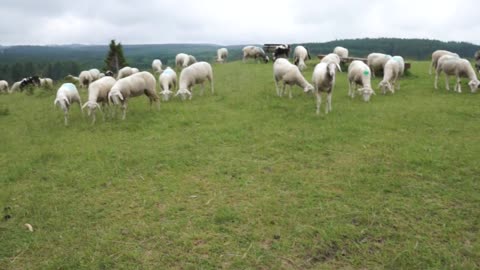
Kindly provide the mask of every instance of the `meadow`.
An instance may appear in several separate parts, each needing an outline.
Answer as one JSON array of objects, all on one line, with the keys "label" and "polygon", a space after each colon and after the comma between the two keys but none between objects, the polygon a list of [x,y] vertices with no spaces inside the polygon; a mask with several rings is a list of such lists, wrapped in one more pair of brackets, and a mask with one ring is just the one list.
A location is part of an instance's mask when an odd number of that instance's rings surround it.
[{"label": "meadow", "polygon": [[[69,127],[63,126],[63,113],[52,105],[56,92],[36,89],[32,95],[21,93],[0,96],[0,214],[0,269],[480,269],[480,95],[470,93],[465,81],[462,94],[446,92],[442,77],[439,91],[433,90],[433,78],[427,74],[429,62],[413,62],[409,77],[402,78],[400,91],[383,96],[377,89],[370,103],[348,97],[346,72],[338,74],[333,97],[333,112],[325,116],[323,103],[320,116],[315,115],[315,99],[296,86],[293,99],[276,97],[271,64],[231,62],[224,65],[214,64],[215,94],[206,91],[202,97],[195,90],[193,100],[162,102],[160,110],[150,109],[145,96],[130,101],[126,120],[98,118],[93,127],[76,105],[72,106]],[[313,60],[304,75],[310,81],[314,64]],[[26,230],[25,223],[32,224],[34,231]],[[371,83],[376,87],[381,79],[377,78]],[[85,102],[88,96],[84,90],[81,96]]]}]

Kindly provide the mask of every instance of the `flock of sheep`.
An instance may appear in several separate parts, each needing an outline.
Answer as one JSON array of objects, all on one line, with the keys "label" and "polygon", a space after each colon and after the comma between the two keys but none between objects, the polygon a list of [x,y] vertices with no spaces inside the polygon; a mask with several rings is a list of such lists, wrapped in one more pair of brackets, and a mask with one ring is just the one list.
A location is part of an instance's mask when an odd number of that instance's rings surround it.
[{"label": "flock of sheep", "polygon": [[[178,86],[175,96],[180,96],[183,100],[192,98],[192,88],[199,83],[202,87],[201,92],[203,96],[205,82],[209,81],[212,94],[214,93],[213,72],[211,65],[206,62],[197,62],[194,56],[181,53],[175,57],[176,70],[181,70],[180,77],[177,84],[177,74],[175,70],[169,67],[162,69],[162,62],[157,59],[153,60],[152,67],[154,73],[159,75],[158,80],[161,92],[156,93],[157,79],[149,72],[130,67],[122,67],[116,76],[110,71],[102,73],[97,69],[92,69],[81,72],[78,77],[69,75],[64,79],[71,81],[60,85],[53,105],[60,107],[64,112],[64,123],[68,125],[68,113],[70,106],[74,103],[78,103],[82,111],[87,108],[93,124],[96,120],[95,114],[97,109],[101,110],[112,104],[121,107],[122,113],[122,119],[125,119],[129,99],[143,95],[148,96],[151,107],[154,103],[160,108],[160,95],[164,101],[168,101]],[[289,97],[292,98],[292,87],[296,85],[301,87],[305,93],[314,92],[316,96],[316,113],[319,114],[322,100],[321,94],[326,92],[327,98],[325,113],[332,112],[332,94],[335,84],[336,71],[342,72],[340,62],[348,57],[348,49],[341,47],[336,47],[333,52],[327,55],[315,66],[312,77],[312,83],[307,82],[302,73],[307,67],[306,61],[311,59],[310,54],[304,46],[297,46],[294,51],[294,64],[289,62],[288,57],[290,47],[286,45],[279,45],[274,54],[273,74],[277,95],[281,97],[289,85]],[[383,80],[378,84],[384,95],[388,92],[394,93],[396,89],[400,89],[399,79],[404,73],[405,62],[401,56],[392,56],[380,53],[370,53],[367,58],[367,63],[357,60],[351,62],[348,68],[349,96],[354,98],[357,93],[362,96],[365,102],[370,101],[371,96],[376,94],[371,85],[371,78],[375,76],[375,72],[383,71]],[[430,74],[434,68],[436,72],[434,87],[437,89],[438,76],[443,72],[446,76],[446,87],[449,91],[448,76],[456,76],[455,91],[461,93],[460,79],[466,76],[469,80],[469,86],[472,92],[476,92],[480,84],[475,72],[468,60],[460,58],[457,54],[442,50],[433,52]],[[46,78],[40,78],[33,76],[14,83],[10,90],[6,81],[0,81],[0,92],[9,92],[16,91],[30,84],[41,86],[53,87],[53,80]],[[245,46],[243,50],[243,62],[252,58],[258,61],[268,62],[270,60],[262,48],[255,46]],[[217,62],[226,63],[228,56],[228,51],[225,47],[217,51]],[[83,105],[76,85],[88,89],[88,101]],[[277,56],[284,53],[285,59]]]}]

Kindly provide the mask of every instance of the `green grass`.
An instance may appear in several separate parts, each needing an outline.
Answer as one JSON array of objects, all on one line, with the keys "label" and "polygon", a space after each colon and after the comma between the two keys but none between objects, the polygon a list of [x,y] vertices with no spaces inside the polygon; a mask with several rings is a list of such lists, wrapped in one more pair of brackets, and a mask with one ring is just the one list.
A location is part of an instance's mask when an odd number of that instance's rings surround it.
[{"label": "green grass", "polygon": [[[199,96],[195,90],[193,101],[162,103],[160,111],[150,110],[146,97],[131,100],[126,121],[98,119],[94,127],[75,105],[71,111],[70,126],[64,127],[62,113],[53,107],[54,93],[37,90],[30,96],[20,93],[0,96],[0,211],[12,218],[0,221],[0,269],[336,269],[478,269],[480,265],[480,139],[480,96],[469,93],[465,84],[463,95],[445,91],[442,82],[440,91],[433,91],[433,78],[427,74],[428,62],[413,62],[411,75],[402,79],[402,89],[394,95],[382,96],[379,90],[370,103],[347,97],[346,73],[339,74],[333,97],[333,113],[316,116],[314,98],[295,88],[293,100],[275,96],[271,65],[233,62],[214,66],[216,93]],[[305,77],[310,80],[313,67],[311,62]],[[25,222],[32,224],[35,231],[31,233],[24,226]]]}]

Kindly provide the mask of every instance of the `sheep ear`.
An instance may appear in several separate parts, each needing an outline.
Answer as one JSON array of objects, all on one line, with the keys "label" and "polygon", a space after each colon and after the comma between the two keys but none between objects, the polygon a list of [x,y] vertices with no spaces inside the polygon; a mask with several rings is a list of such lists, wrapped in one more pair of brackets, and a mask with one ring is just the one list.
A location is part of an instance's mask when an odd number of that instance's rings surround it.
[{"label": "sheep ear", "polygon": [[54,101],[54,106],[56,106],[59,101],[59,100],[57,97]]},{"label": "sheep ear", "polygon": [[101,111],[99,112],[102,112],[103,114],[103,112],[100,105],[97,103],[95,103],[97,108]]},{"label": "sheep ear", "polygon": [[68,99],[69,98],[64,98],[65,102],[69,105],[70,105],[70,103]]},{"label": "sheep ear", "polygon": [[89,102],[87,102],[82,106],[82,110],[83,109],[87,106]]}]

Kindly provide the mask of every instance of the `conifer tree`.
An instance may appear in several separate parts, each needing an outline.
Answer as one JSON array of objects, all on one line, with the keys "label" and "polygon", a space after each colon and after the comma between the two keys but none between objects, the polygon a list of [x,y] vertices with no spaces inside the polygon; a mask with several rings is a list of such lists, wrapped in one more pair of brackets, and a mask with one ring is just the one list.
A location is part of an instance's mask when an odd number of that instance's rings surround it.
[{"label": "conifer tree", "polygon": [[116,45],[115,40],[111,40],[109,47],[109,51],[105,60],[105,70],[110,70],[116,73],[123,67],[127,66],[128,64],[125,59],[124,56],[123,51],[123,47],[120,42]]}]

